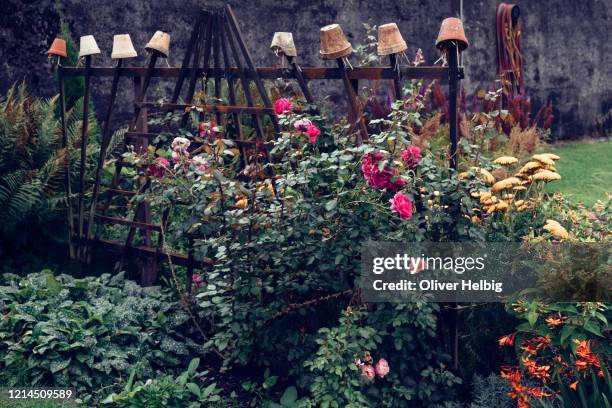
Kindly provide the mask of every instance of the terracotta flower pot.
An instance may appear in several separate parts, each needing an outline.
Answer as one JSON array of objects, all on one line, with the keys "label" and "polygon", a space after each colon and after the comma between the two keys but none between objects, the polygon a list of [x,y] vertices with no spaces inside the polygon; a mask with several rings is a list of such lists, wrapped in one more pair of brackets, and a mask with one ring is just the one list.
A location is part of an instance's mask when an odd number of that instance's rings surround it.
[{"label": "terracotta flower pot", "polygon": [[79,58],[87,56],[100,54],[101,52],[97,44],[93,35],[88,35],[80,37]]},{"label": "terracotta flower pot", "polygon": [[114,35],[113,42],[113,47],[111,55],[111,59],[115,59],[132,58],[137,56],[137,53],[133,45],[129,34],[120,34]]},{"label": "terracotta flower pot", "polygon": [[320,29],[320,58],[330,60],[349,56],[353,51],[352,47],[346,38],[341,27],[337,24],[331,24]]},{"label": "terracotta flower pot", "polygon": [[436,47],[442,50],[449,41],[457,41],[459,45],[461,51],[467,48],[469,44],[467,37],[465,35],[463,24],[460,18],[451,17],[443,20],[436,43]]},{"label": "terracotta flower pot", "polygon": [[170,36],[169,34],[161,31],[156,31],[155,33],[145,47],[146,51],[153,51],[153,50],[157,51],[165,57],[167,58],[169,54]]},{"label": "terracotta flower pot", "polygon": [[382,56],[399,53],[407,50],[407,45],[402,36],[396,23],[388,23],[378,27],[378,38],[377,55]]},{"label": "terracotta flower pot", "polygon": [[52,44],[47,52],[48,56],[57,56],[65,58],[67,57],[67,50],[66,41],[62,39],[56,38],[55,38],[52,43]]},{"label": "terracotta flower pot", "polygon": [[275,32],[271,43],[270,47],[275,53],[279,54],[281,53],[287,56],[292,57],[296,57],[297,53],[294,42],[292,32]]}]

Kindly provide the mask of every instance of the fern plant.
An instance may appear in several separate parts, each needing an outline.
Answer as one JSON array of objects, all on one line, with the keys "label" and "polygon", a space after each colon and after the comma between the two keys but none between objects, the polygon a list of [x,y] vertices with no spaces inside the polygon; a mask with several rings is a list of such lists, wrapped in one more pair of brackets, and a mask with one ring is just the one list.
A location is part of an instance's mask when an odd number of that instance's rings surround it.
[{"label": "fern plant", "polygon": [[[73,181],[77,179],[82,118],[82,102],[78,101],[66,115],[67,125],[68,147],[63,149],[61,141],[61,125],[57,114],[59,105],[57,97],[46,99],[30,96],[24,83],[10,88],[6,95],[0,98],[0,237],[3,244],[18,248],[34,238],[40,239],[41,235],[59,239],[65,236],[65,213],[67,200],[65,191],[66,157],[70,156],[70,169]],[[94,168],[98,129],[92,112],[89,118],[90,142],[88,161],[88,168]]]}]

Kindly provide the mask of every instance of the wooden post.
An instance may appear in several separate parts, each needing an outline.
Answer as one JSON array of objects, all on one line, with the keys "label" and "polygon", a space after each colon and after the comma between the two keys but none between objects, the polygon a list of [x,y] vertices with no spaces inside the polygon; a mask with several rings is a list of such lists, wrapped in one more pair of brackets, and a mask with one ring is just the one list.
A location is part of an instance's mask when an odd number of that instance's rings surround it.
[{"label": "wooden post", "polygon": [[285,56],[288,63],[292,68],[293,73],[303,93],[306,100],[309,104],[315,104],[314,99],[309,89],[306,81],[303,76],[302,71],[300,67],[295,60],[295,57]]},{"label": "wooden post", "polygon": [[[148,65],[143,81],[141,90],[139,94],[138,102],[142,103],[144,101],[152,75],[152,72],[155,66],[157,60],[160,54],[157,50],[152,50]],[[140,116],[141,105],[137,103],[135,110],[135,116],[131,125],[129,129],[135,129]]]},{"label": "wooden post", "polygon": [[355,118],[358,128],[358,135],[359,133],[358,141],[360,142],[368,138],[367,128],[361,111],[360,102],[354,88],[354,83],[352,83],[348,76],[344,62],[341,57],[336,60],[341,73],[347,96],[349,106]]},{"label": "wooden post", "polygon": [[110,142],[111,135],[110,126],[120,75],[123,59],[119,59],[116,68],[112,84],[109,105],[107,110],[102,134],[102,138],[96,172],[88,218],[87,243],[87,261],[91,262],[91,254],[89,241],[93,238],[93,227],[95,223],[95,214],[98,196],[100,188],[101,176],[104,165],[104,159],[106,155],[106,151]]},{"label": "wooden post", "polygon": [[193,52],[193,49],[199,39],[203,24],[205,19],[209,18],[209,12],[203,12],[198,18],[196,24],[189,41],[184,59],[182,64],[180,73],[176,83],[171,102],[176,103],[180,95],[182,87]]},{"label": "wooden post", "polygon": [[78,222],[78,255],[81,260],[83,255],[84,223],[84,208],[85,186],[85,178],[88,140],[89,97],[90,95],[90,80],[91,56],[85,56],[85,85],[83,101],[83,113],[81,139],[80,169],[79,182]]},{"label": "wooden post", "polygon": [[65,116],[66,116],[65,99],[65,86],[64,79],[63,68],[60,64],[58,67],[59,92],[60,106],[60,115],[62,138],[62,148],[64,148],[66,152],[65,165],[65,187],[66,191],[67,213],[68,237],[69,254],[71,259],[75,259],[76,255],[75,249],[73,241],[74,235],[74,218],[72,204],[71,166],[70,165],[70,147],[68,141]]}]

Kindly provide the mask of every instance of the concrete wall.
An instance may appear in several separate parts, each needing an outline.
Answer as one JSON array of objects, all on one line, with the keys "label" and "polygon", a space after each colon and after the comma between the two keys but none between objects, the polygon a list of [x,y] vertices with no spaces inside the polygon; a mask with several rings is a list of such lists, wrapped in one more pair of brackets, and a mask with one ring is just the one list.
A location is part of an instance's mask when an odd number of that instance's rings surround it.
[{"label": "concrete wall", "polygon": [[[556,119],[553,130],[557,137],[579,136],[595,133],[598,116],[612,115],[612,66],[611,62],[612,46],[608,34],[612,12],[612,2],[608,0],[557,0],[542,2],[519,0],[522,11],[524,64],[527,90],[534,100],[534,108],[550,99],[553,103]],[[396,21],[409,45],[408,55],[413,55],[417,48],[423,49],[429,63],[438,58],[433,45],[441,19],[455,14],[460,2],[456,0],[427,1],[423,0],[370,1],[348,0],[324,1],[273,0],[230,1],[241,24],[248,45],[258,65],[271,65],[279,62],[268,50],[269,42],[274,31],[293,31],[302,65],[334,65],[318,60],[318,27],[334,22],[340,23],[354,45],[363,39],[363,21],[378,24]],[[141,0],[120,2],[109,0],[61,0],[60,3],[74,38],[87,34],[95,35],[104,55],[94,61],[96,65],[109,65],[113,34],[130,33],[138,51],[143,55],[144,44],[156,29],[170,30],[172,36],[171,55],[168,61],[173,66],[180,65],[198,5],[204,4],[208,7],[221,6],[221,1],[171,0]],[[59,17],[53,0],[34,0],[28,3],[18,0],[3,0],[3,12],[0,16],[0,90],[4,91],[14,81],[25,79],[37,94],[50,95],[56,92],[49,65],[44,52],[58,31]],[[464,57],[467,79],[464,84],[469,93],[488,85],[497,77],[497,65],[495,35],[495,0],[463,0],[463,12],[466,29],[471,45]],[[105,107],[110,80],[96,80],[93,95],[100,114]],[[334,84],[318,83],[316,91],[319,95],[335,94]],[[119,98],[129,99],[133,90],[126,80]],[[167,94],[158,82],[151,84],[160,95]],[[130,65],[144,63],[144,56],[130,61]],[[129,105],[123,104],[119,117],[129,109]],[[610,132],[610,118],[605,129]]]}]

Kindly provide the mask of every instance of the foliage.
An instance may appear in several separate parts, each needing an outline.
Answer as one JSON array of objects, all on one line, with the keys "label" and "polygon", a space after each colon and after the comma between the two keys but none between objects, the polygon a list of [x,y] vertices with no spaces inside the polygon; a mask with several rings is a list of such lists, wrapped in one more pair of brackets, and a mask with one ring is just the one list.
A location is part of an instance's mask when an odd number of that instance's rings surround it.
[{"label": "foliage", "polygon": [[15,275],[5,274],[6,285],[0,287],[0,312],[3,317],[0,324],[0,381],[8,385],[75,387],[79,396],[90,398],[92,390],[112,385],[121,378],[127,378],[131,370],[135,370],[138,378],[153,377],[158,369],[169,372],[189,361],[189,356],[200,351],[199,345],[189,337],[188,317],[169,295],[155,287],[141,288],[133,282],[124,280],[122,274],[111,277],[107,274],[94,278],[75,279],[66,275],[55,275],[46,270],[20,278]]},{"label": "foliage", "polygon": [[[365,406],[402,407],[414,402],[421,406],[429,406],[452,397],[452,386],[461,381],[445,368],[449,358],[435,351],[434,343],[436,320],[433,313],[438,306],[416,298],[414,303],[402,304],[394,306],[382,305],[375,306],[372,311],[349,308],[341,318],[339,327],[322,328],[316,341],[319,346],[314,358],[305,363],[315,376],[310,387],[312,397],[305,406],[328,407],[360,407]],[[390,373],[371,380],[365,377],[356,360],[365,360],[368,365],[384,356],[389,363]],[[413,355],[420,355],[422,359],[413,359]],[[368,363],[369,356],[376,358]]]},{"label": "foliage", "polygon": [[507,335],[499,340],[500,346],[514,347],[520,365],[502,368],[502,376],[509,381],[512,389],[511,396],[521,403],[543,400],[541,406],[552,406],[552,400],[562,401],[562,406],[578,406],[582,407],[601,406],[612,400],[612,384],[609,373],[611,347],[608,321],[612,315],[607,305],[600,303],[567,303],[545,304],[536,300],[520,299],[507,308],[523,321],[517,328],[516,332]]},{"label": "foliage", "polygon": [[[64,233],[66,196],[64,187],[65,163],[68,154],[70,155],[71,171],[74,180],[78,167],[77,146],[80,142],[81,121],[78,112],[83,109],[81,103],[77,103],[73,109],[67,113],[67,131],[69,151],[62,147],[60,122],[55,114],[58,104],[57,97],[45,100],[29,96],[26,88],[24,84],[18,87],[13,86],[0,101],[0,209],[0,236],[5,244],[17,248],[30,241],[35,242],[50,236],[58,238],[58,230]],[[91,148],[95,143],[97,131],[94,115],[90,116]]]},{"label": "foliage", "polygon": [[144,381],[134,382],[136,370],[132,370],[129,378],[123,389],[119,394],[113,393],[103,400],[101,404],[122,408],[140,408],[173,407],[179,408],[188,407],[194,408],[201,407],[203,403],[208,407],[221,407],[226,405],[221,402],[221,397],[215,383],[204,386],[199,384],[205,381],[207,372],[196,372],[200,361],[197,357],[191,361],[186,371],[176,377],[166,375]]}]

